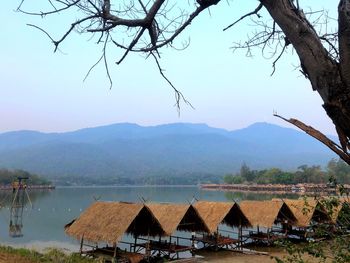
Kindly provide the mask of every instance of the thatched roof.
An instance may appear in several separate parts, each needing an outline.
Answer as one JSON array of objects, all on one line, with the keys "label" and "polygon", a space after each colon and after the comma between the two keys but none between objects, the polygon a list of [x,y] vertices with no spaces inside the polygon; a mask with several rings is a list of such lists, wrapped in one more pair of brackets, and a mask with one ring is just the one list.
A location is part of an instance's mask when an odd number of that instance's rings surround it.
[{"label": "thatched roof", "polygon": [[310,226],[311,222],[314,221],[323,222],[327,222],[331,221],[329,216],[320,205],[318,201],[314,199],[300,199],[296,200],[284,199],[284,201],[286,204],[290,209],[294,215],[297,220],[296,221],[295,225],[301,227],[305,227]]},{"label": "thatched roof", "polygon": [[[158,222],[150,212],[145,208],[143,204],[136,203],[114,202],[95,202],[82,213],[71,225],[67,225],[65,232],[69,235],[74,237],[79,240],[83,237],[86,240],[94,242],[98,242],[102,241],[110,243],[117,243],[125,233],[129,233],[137,235],[148,233],[150,228],[145,226],[152,225],[153,235],[160,234],[164,234],[164,232],[161,228]],[[136,222],[142,220],[142,224]]]},{"label": "thatched roof", "polygon": [[282,201],[272,200],[274,201],[242,201],[239,205],[243,213],[248,219],[252,226],[260,226],[270,228],[275,224],[287,220],[290,222],[294,222],[296,220],[291,211]]},{"label": "thatched roof", "polygon": [[194,206],[197,210],[199,214],[203,219],[208,227],[211,233],[216,232],[219,224],[223,223],[229,226],[249,226],[250,224],[248,220],[239,207],[236,203],[230,202],[221,202],[203,201],[199,201],[194,204]]},{"label": "thatched roof", "polygon": [[160,224],[164,230],[166,235],[170,235],[177,230],[189,231],[204,232],[210,232],[209,229],[203,220],[199,215],[196,209],[191,205],[182,204],[156,203],[150,203],[146,205],[157,219]]}]

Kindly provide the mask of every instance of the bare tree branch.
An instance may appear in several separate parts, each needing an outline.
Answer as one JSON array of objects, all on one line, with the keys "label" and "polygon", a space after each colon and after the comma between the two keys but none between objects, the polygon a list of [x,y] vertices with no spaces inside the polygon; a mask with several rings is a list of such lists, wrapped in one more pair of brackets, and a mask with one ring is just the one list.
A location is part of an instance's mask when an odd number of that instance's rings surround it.
[{"label": "bare tree branch", "polygon": [[173,84],[165,75],[161,66],[156,55],[152,52],[150,54],[154,59],[158,68],[160,74],[173,89],[175,93],[176,106],[179,114],[180,114],[180,105],[181,99],[192,108],[194,109],[194,108],[190,102],[185,98],[181,91],[178,90]]},{"label": "bare tree branch", "polygon": [[262,18],[261,17],[258,12],[262,9],[263,5],[261,2],[255,10],[244,15],[234,22],[228,26],[223,29],[223,31],[225,31],[235,25],[239,22],[247,17],[254,15],[257,15],[258,18]]},{"label": "bare tree branch", "polygon": [[287,122],[292,124],[305,132],[325,145],[334,152],[340,157],[347,163],[350,165],[350,154],[346,151],[344,151],[342,147],[330,139],[319,131],[310,126],[307,125],[300,121],[296,119],[290,118],[292,119],[287,119],[281,116],[276,113],[273,114],[273,115]]}]

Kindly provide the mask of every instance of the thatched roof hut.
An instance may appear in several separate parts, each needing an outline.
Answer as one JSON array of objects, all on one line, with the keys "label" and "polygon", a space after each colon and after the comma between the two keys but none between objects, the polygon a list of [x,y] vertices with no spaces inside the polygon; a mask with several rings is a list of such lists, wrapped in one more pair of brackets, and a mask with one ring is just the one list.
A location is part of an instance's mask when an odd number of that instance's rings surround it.
[{"label": "thatched roof hut", "polygon": [[296,219],[292,212],[289,208],[285,203],[281,201],[274,200],[272,201],[242,201],[239,205],[243,213],[248,219],[252,226],[259,226],[263,227],[270,228],[275,224],[287,221],[292,224]]},{"label": "thatched roof hut", "polygon": [[65,230],[67,234],[80,240],[83,238],[86,240],[93,242],[107,242],[111,244],[118,243],[126,232],[137,236],[142,235],[152,235],[150,236],[165,235],[164,231],[157,220],[149,210],[142,204],[137,203],[115,202],[95,202],[89,207],[73,222],[68,225]]},{"label": "thatched roof hut", "polygon": [[199,215],[197,211],[192,205],[180,204],[158,203],[150,203],[145,205],[154,215],[164,230],[165,234],[169,236],[177,230],[187,231],[194,232],[205,232],[209,233],[210,231],[206,224],[203,220]]},{"label": "thatched roof hut", "polygon": [[208,227],[211,234],[217,231],[218,226],[222,223],[232,227],[241,227],[241,226],[245,227],[250,226],[249,220],[247,218],[242,212],[237,203],[231,202],[221,202],[203,201],[199,201],[194,204],[194,206],[197,210],[199,214],[203,219]]},{"label": "thatched roof hut", "polygon": [[336,224],[338,221],[339,217],[349,217],[350,210],[349,207],[350,202],[349,201],[349,197],[347,196],[340,196],[342,197],[334,196],[330,196],[328,197],[322,197],[318,200],[324,211],[324,212],[328,214],[331,220],[331,223]]},{"label": "thatched roof hut", "polygon": [[294,225],[300,227],[307,227],[311,225],[312,221],[321,222],[330,222],[331,220],[330,216],[320,204],[318,200],[312,199],[300,199],[296,200],[284,199],[285,204],[289,207],[296,219],[296,221]]}]

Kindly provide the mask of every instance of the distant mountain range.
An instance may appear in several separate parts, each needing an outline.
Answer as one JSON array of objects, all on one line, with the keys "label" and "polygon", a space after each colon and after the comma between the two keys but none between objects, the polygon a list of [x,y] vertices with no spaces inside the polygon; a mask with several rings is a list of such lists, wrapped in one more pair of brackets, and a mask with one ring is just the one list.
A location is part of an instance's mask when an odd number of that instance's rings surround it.
[{"label": "distant mountain range", "polygon": [[126,123],[120,123],[111,125],[78,130],[73,132],[57,133],[43,133],[35,131],[14,131],[0,134],[0,167],[22,169],[51,177],[69,176],[74,177],[117,177],[172,176],[177,177],[203,173],[217,175],[238,171],[243,162],[254,169],[277,167],[284,169],[292,170],[303,164],[314,165],[324,165],[335,155],[319,142],[307,135],[296,130],[266,123],[256,123],[246,128],[233,131],[209,127],[205,124],[178,123],[147,127]]}]

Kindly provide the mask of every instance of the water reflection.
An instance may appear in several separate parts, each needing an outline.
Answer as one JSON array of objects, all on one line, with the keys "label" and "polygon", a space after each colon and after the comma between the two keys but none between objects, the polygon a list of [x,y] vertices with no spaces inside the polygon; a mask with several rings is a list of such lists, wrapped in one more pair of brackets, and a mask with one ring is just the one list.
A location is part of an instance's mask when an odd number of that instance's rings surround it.
[{"label": "water reflection", "polygon": [[[22,233],[23,225],[23,217],[24,209],[33,209],[31,197],[28,192],[26,182],[26,178],[19,178],[17,182],[13,182],[12,189],[2,191],[0,194],[1,206],[3,208],[7,208],[9,211],[9,236],[12,238],[19,238],[23,237],[23,231]],[[32,194],[34,202],[38,197],[45,195],[45,192],[42,191],[38,192],[34,191]]]},{"label": "water reflection", "polygon": [[[12,189],[10,190],[1,190],[0,193],[0,207],[3,208],[11,208],[12,203],[14,198]],[[30,198],[31,203],[35,205],[36,201],[49,195],[52,190],[41,190],[31,189],[27,189],[28,194]],[[25,198],[24,201],[24,206],[27,207],[31,206],[29,200]]]},{"label": "water reflection", "polygon": [[18,177],[18,181],[13,182],[12,189],[12,200],[10,212],[9,235],[14,238],[21,237],[23,236],[22,232],[23,222],[23,211],[25,204],[25,200],[27,200],[32,207],[32,204],[27,190],[27,186],[26,181],[29,178],[25,177]]}]

